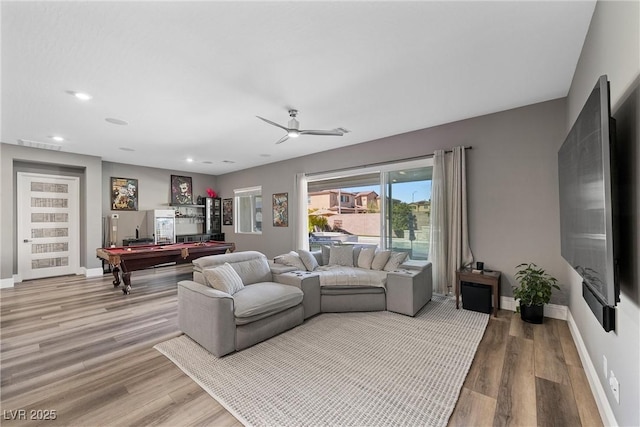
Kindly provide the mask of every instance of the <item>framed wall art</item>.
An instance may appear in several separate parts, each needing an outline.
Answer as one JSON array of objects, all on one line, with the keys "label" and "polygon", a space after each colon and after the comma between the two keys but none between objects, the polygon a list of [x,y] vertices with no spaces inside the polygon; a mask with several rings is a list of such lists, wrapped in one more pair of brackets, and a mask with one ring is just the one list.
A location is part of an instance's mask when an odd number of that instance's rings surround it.
[{"label": "framed wall art", "polygon": [[171,204],[176,205],[190,205],[194,204],[193,196],[192,183],[192,178],[183,176],[171,175]]},{"label": "framed wall art", "polygon": [[233,225],[233,200],[232,198],[222,199],[223,222],[223,225]]},{"label": "framed wall art", "polygon": [[110,181],[111,183],[111,196],[112,210],[125,211],[138,211],[138,179],[111,177]]},{"label": "framed wall art", "polygon": [[288,227],[288,193],[277,193],[273,195],[272,203],[273,217],[273,226],[278,227]]}]

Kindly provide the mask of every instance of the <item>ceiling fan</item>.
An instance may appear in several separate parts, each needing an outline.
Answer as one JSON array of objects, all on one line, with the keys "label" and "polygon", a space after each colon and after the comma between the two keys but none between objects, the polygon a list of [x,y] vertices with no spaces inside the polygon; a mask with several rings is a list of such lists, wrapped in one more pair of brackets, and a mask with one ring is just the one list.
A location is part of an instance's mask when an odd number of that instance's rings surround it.
[{"label": "ceiling fan", "polygon": [[298,111],[294,109],[289,110],[289,112],[291,119],[288,123],[288,128],[279,124],[259,116],[256,117],[270,124],[285,130],[288,133],[275,143],[279,144],[291,138],[296,138],[301,135],[313,135],[336,136],[342,136],[350,131],[344,128],[337,128],[330,130],[300,130],[298,121],[296,118]]}]

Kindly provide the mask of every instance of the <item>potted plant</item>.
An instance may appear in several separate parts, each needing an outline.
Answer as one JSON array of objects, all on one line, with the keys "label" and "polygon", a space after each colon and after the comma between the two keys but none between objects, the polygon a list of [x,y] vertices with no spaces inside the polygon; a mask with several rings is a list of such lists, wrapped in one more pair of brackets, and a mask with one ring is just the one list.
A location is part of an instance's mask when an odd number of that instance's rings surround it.
[{"label": "potted plant", "polygon": [[542,324],[544,315],[544,304],[547,304],[550,300],[553,288],[560,289],[555,278],[546,273],[544,269],[540,268],[534,263],[524,263],[517,266],[518,270],[514,276],[521,286],[513,288],[513,293],[514,299],[519,300],[519,305],[516,310],[521,313],[522,320],[531,323]]}]

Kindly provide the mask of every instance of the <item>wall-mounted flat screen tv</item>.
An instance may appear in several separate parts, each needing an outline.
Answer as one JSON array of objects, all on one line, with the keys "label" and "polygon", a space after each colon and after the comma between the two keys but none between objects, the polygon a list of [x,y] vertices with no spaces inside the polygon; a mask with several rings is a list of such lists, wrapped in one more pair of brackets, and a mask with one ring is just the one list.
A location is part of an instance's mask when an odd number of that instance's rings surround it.
[{"label": "wall-mounted flat screen tv", "polygon": [[[587,288],[603,306],[615,306],[619,298],[619,288],[616,269],[616,237],[617,217],[615,164],[614,160],[615,124],[610,111],[609,83],[606,75],[599,78],[596,84],[558,153],[561,236],[561,254],[579,274]],[[586,300],[593,297],[585,295]]]}]

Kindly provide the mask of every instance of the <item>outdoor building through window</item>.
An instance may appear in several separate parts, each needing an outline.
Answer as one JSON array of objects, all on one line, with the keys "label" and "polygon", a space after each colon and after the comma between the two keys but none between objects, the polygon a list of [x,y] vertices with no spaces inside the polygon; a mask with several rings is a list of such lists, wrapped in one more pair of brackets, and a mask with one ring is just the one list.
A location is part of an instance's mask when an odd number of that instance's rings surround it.
[{"label": "outdoor building through window", "polygon": [[262,233],[262,203],[261,186],[255,187],[234,190],[235,218],[235,233]]},{"label": "outdoor building through window", "polygon": [[322,244],[368,244],[398,251],[407,251],[413,259],[427,259],[429,250],[431,201],[432,159],[421,159],[416,161],[385,165],[378,168],[357,169],[307,177],[307,200],[309,243],[311,250],[317,250]]}]

